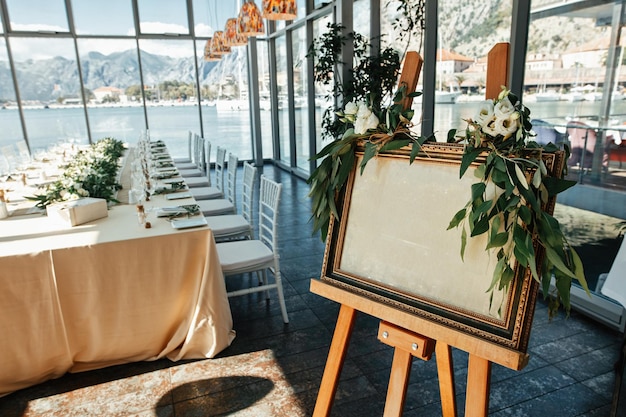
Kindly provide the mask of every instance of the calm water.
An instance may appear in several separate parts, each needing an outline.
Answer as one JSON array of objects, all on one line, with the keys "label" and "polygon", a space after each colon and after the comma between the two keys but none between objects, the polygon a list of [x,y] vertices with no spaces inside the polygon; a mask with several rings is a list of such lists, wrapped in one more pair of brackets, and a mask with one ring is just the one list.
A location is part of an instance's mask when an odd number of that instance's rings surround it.
[{"label": "calm water", "polygon": [[[57,142],[70,140],[79,143],[87,143],[87,128],[82,108],[25,109],[25,116],[32,152],[36,153]],[[247,111],[218,112],[215,106],[201,106],[204,137],[211,139],[214,147],[222,145],[242,159],[250,159],[252,155],[250,119]],[[186,139],[189,131],[200,133],[198,106],[164,106],[147,108],[147,116],[151,138],[165,140],[174,156],[184,156],[187,151]],[[105,137],[112,137],[134,144],[145,126],[144,108],[130,107],[108,108],[88,108],[90,126],[93,141]],[[562,122],[565,117],[599,115],[600,102],[585,102],[571,103],[562,101],[558,102],[528,103],[532,117]],[[473,117],[480,103],[470,102],[451,105],[437,105],[435,116],[435,131],[439,140],[444,140],[449,128],[465,128],[464,118]],[[18,113],[15,109],[0,110],[0,147],[13,146],[23,141]],[[261,111],[261,118],[264,158],[272,158],[272,152],[270,111]],[[307,149],[305,138],[299,132],[307,131],[301,125],[301,117],[296,117],[296,126],[298,149]],[[614,102],[612,114],[626,115],[626,101]],[[281,144],[286,142],[282,126],[287,124],[286,111],[281,111]],[[626,117],[617,117],[621,125]],[[416,113],[414,121],[420,118]],[[282,152],[288,154],[283,147]]]}]

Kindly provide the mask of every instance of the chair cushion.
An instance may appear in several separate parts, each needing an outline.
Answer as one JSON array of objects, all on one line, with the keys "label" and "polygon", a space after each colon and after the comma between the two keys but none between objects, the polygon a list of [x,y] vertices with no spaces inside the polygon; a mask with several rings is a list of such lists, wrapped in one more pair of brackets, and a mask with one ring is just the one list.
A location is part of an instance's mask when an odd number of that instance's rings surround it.
[{"label": "chair cushion", "polygon": [[244,240],[240,241],[220,243],[216,244],[219,258],[222,268],[222,270],[225,275],[257,270],[258,269],[263,269],[273,262],[274,256],[271,250],[259,240]]},{"label": "chair cushion", "polygon": [[190,188],[204,187],[208,187],[209,185],[208,179],[205,177],[184,177],[185,184]]},{"label": "chair cushion", "polygon": [[175,165],[178,169],[197,169],[197,164],[196,164],[190,160],[186,160],[178,161],[176,159],[172,159]]},{"label": "chair cushion", "polygon": [[189,190],[196,200],[220,199],[224,197],[223,192],[216,187],[205,187],[195,187]]},{"label": "chair cushion", "polygon": [[211,216],[225,214],[234,214],[236,211],[234,206],[229,200],[225,199],[214,199],[210,200],[199,200],[195,202],[199,207],[201,212],[206,216]]},{"label": "chair cushion", "polygon": [[222,215],[206,217],[208,226],[213,232],[215,238],[217,239],[221,236],[249,233],[251,232],[251,226],[242,215],[233,214],[235,215]]},{"label": "chair cushion", "polygon": [[181,176],[186,177],[203,177],[205,174],[200,170],[196,168],[192,168],[194,169],[178,169],[179,172]]}]

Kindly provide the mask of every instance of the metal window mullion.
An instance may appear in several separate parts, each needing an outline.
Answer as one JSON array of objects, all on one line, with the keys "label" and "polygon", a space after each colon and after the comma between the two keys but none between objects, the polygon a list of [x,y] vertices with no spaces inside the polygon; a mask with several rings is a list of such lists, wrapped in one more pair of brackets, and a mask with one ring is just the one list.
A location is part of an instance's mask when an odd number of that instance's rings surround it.
[{"label": "metal window mullion", "polygon": [[198,111],[200,130],[200,136],[204,137],[203,119],[202,110],[201,92],[198,61],[197,46],[195,32],[195,22],[194,18],[195,16],[193,8],[192,0],[187,0],[188,22],[188,27],[191,38],[193,44],[194,56],[194,66],[196,85],[196,96],[198,103]]},{"label": "metal window mullion", "polygon": [[289,152],[289,166],[294,169],[297,165],[296,158],[297,160],[295,138],[296,134],[295,119],[295,90],[294,86],[293,53],[292,30],[287,31],[285,35],[287,72],[287,80],[288,112],[289,118],[288,116]]},{"label": "metal window mullion", "polygon": [[278,96],[277,73],[276,46],[276,38],[270,38],[268,41],[268,60],[270,75],[270,89],[271,111],[272,140],[273,144],[273,159],[280,162],[280,144],[279,129],[278,125],[279,121],[278,112]]},{"label": "metal window mullion", "polygon": [[438,0],[426,0],[425,17],[425,26],[429,29],[424,32],[424,52],[423,75],[422,125],[421,134],[427,136],[432,134],[434,130],[434,114],[436,75],[436,63],[438,27]]},{"label": "metal window mullion", "polygon": [[250,112],[249,112],[251,128],[251,144],[253,152],[252,156],[256,166],[263,166],[263,153],[261,127],[260,114],[260,95],[258,83],[259,76],[257,38],[251,36],[246,47],[247,52],[248,82],[248,96]]},{"label": "metal window mullion", "polygon": [[84,81],[78,47],[77,41],[76,30],[73,17],[73,11],[71,3],[71,0],[65,0],[66,14],[70,33],[72,36],[75,52],[77,68],[80,84],[80,96],[82,100],[84,116],[87,130],[88,141],[89,145],[93,143],[90,126],[88,110],[87,109],[87,98],[85,95],[85,90]]},{"label": "metal window mullion", "polygon": [[[315,90],[314,71],[314,57],[309,57],[305,62],[307,79],[308,127],[308,134],[309,168],[308,167],[309,172],[313,172],[317,166],[316,162],[312,157],[317,154],[317,132],[315,120],[316,116]],[[314,35],[314,20],[307,20],[305,30],[306,44],[310,46],[313,41]],[[313,0],[309,0],[310,6],[309,6],[312,11],[312,4]]]},{"label": "metal window mullion", "polygon": [[139,74],[140,80],[140,89],[142,97],[143,104],[144,120],[146,130],[149,130],[149,125],[148,120],[146,99],[145,92],[145,86],[144,82],[143,71],[140,48],[139,41],[140,27],[138,7],[138,0],[132,0],[133,16],[134,23],[135,27],[135,38],[138,63]]}]

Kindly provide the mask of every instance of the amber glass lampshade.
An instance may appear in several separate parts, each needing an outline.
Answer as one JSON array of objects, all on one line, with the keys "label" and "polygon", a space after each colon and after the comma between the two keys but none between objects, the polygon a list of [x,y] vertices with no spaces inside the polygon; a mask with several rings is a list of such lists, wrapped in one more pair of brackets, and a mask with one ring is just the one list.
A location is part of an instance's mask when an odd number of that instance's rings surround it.
[{"label": "amber glass lampshade", "polygon": [[294,20],[297,15],[297,9],[296,0],[263,0],[262,5],[263,13],[263,17],[270,20]]},{"label": "amber glass lampshade", "polygon": [[259,9],[254,1],[246,1],[242,6],[237,21],[238,31],[240,35],[249,36],[260,36],[265,35],[265,31],[264,24],[261,13]]},{"label": "amber glass lampshade", "polygon": [[224,41],[227,46],[241,46],[247,44],[247,36],[240,34],[238,30],[237,20],[238,19],[234,18],[227,19],[224,31]]},{"label": "amber glass lampshade", "polygon": [[221,56],[230,53],[231,51],[230,47],[225,44],[223,31],[215,31],[212,38],[211,47],[211,52],[216,55]]},{"label": "amber glass lampshade", "polygon": [[205,45],[204,52],[204,60],[208,62],[212,62],[221,60],[220,56],[213,54],[211,50],[212,38],[209,38],[206,43]]}]

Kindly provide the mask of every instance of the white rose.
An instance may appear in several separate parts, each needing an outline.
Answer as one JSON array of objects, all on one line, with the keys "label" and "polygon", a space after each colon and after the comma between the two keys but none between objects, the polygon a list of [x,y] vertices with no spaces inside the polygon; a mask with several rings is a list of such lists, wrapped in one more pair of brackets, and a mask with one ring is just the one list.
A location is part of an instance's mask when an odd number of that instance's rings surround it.
[{"label": "white rose", "polygon": [[365,121],[366,130],[372,129],[376,129],[377,128],[379,124],[379,119],[372,111]]},{"label": "white rose", "polygon": [[507,118],[516,111],[513,105],[510,101],[508,97],[505,97],[497,103],[494,107],[494,113],[497,118]]},{"label": "white rose", "polygon": [[486,126],[494,117],[494,107],[493,102],[490,100],[484,102],[481,106],[478,113],[475,117],[475,121],[482,126]]},{"label": "white rose", "polygon": [[496,123],[495,119],[493,120],[492,120],[488,123],[482,126],[482,130],[484,133],[493,137],[498,136],[499,132],[496,128]]},{"label": "white rose", "polygon": [[518,122],[517,118],[511,117],[507,117],[505,118],[496,118],[494,125],[494,130],[498,133],[496,134],[502,135],[506,139],[516,132],[518,128]]},{"label": "white rose", "polygon": [[345,105],[344,114],[347,115],[356,115],[358,111],[358,107],[356,103],[352,102],[350,102]]},{"label": "white rose", "polygon": [[367,119],[363,118],[357,118],[357,119],[354,124],[354,133],[357,134],[363,134],[367,131],[366,122]]},{"label": "white rose", "polygon": [[367,105],[365,102],[359,102],[358,105],[357,119],[363,118],[367,118],[371,114],[371,110]]}]

